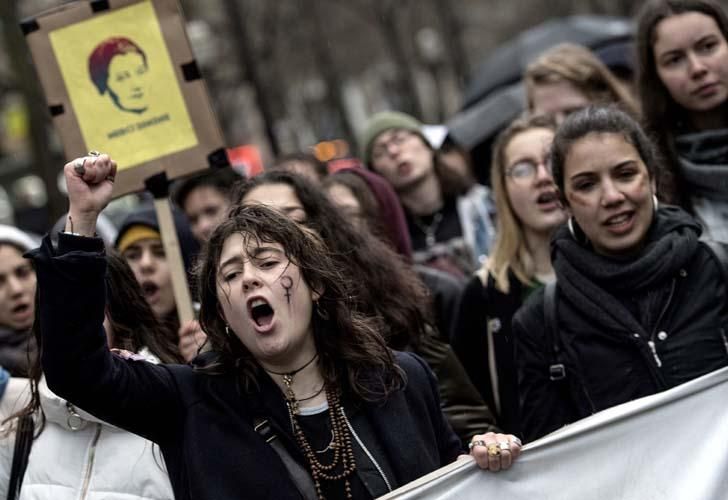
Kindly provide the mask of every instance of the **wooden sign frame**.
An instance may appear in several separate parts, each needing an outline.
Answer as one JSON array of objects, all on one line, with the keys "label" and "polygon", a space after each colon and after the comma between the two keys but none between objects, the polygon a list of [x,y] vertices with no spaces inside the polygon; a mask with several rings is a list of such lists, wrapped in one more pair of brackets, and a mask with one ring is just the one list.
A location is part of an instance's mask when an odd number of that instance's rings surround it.
[{"label": "wooden sign frame", "polygon": [[[144,189],[144,180],[163,171],[170,180],[208,168],[228,166],[223,137],[216,120],[205,85],[193,55],[185,30],[185,22],[177,0],[91,0],[66,4],[21,22],[47,100],[54,124],[61,138],[67,159],[83,156],[92,149],[110,154],[119,166],[114,192],[115,197]],[[136,85],[130,92],[129,85]]]}]

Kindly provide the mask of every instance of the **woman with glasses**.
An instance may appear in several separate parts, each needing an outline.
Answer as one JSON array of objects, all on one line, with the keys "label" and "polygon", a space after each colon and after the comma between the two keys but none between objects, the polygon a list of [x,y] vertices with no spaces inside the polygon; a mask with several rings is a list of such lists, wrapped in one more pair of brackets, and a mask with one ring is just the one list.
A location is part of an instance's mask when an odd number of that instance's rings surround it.
[{"label": "woman with glasses", "polygon": [[551,255],[557,282],[546,289],[549,293],[537,292],[514,317],[513,326],[519,382],[522,432],[527,439],[533,439],[595,412],[667,389],[728,365],[728,317],[724,259],[717,258],[726,248],[711,247],[700,240],[701,227],[689,214],[674,206],[657,206],[655,174],[659,166],[652,144],[635,120],[615,108],[589,108],[570,115],[555,134],[550,158],[553,176],[563,202],[572,214],[567,224],[558,229],[551,242]]},{"label": "woman with glasses", "polygon": [[474,383],[496,416],[497,425],[508,432],[519,434],[517,380],[513,357],[513,340],[511,334],[511,318],[531,292],[554,278],[549,253],[549,239],[556,228],[566,220],[547,162],[547,155],[557,126],[552,117],[538,116],[516,120],[500,135],[494,147],[491,181],[499,217],[494,249],[489,259],[468,283],[463,293],[453,333],[452,344]]}]

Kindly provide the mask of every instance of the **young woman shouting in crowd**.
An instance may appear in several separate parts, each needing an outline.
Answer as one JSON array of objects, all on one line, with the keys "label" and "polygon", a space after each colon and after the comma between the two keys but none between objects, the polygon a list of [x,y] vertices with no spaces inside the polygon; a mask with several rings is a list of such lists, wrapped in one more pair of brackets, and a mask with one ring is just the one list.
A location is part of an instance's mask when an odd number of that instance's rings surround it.
[{"label": "young woman shouting in crowd", "polygon": [[437,377],[442,409],[456,433],[465,444],[476,434],[486,429],[493,430],[493,418],[484,402],[468,378],[462,365],[441,332],[434,331],[431,319],[431,306],[432,302],[411,263],[405,256],[398,254],[363,226],[355,228],[329,200],[322,189],[301,175],[282,171],[270,171],[245,181],[239,186],[235,199],[244,204],[263,204],[275,208],[314,232],[325,241],[331,258],[347,270],[354,286],[349,295],[349,305],[353,309],[378,320],[378,329],[391,349],[413,351],[422,357]]},{"label": "young woman shouting in crowd", "polygon": [[566,220],[551,173],[548,158],[549,151],[556,127],[554,118],[549,116],[516,119],[501,135],[495,143],[491,173],[491,184],[499,217],[494,249],[488,261],[467,284],[462,296],[452,339],[453,347],[463,363],[471,379],[495,414],[498,427],[519,435],[517,374],[513,358],[512,317],[531,293],[554,278],[549,249],[549,241],[553,231]]},{"label": "young woman shouting in crowd", "polygon": [[600,410],[676,386],[728,364],[726,273],[717,252],[699,240],[702,228],[689,214],[674,206],[658,206],[655,194],[655,173],[658,168],[653,148],[640,126],[629,116],[615,108],[588,108],[569,116],[556,133],[551,152],[552,174],[571,217],[554,235],[551,255],[557,279],[552,307],[546,302],[551,284],[536,294],[515,316],[513,323],[520,392],[522,427],[525,437],[532,439]]},{"label": "young woman shouting in crowd", "polygon": [[656,134],[668,171],[665,185],[660,187],[666,199],[675,201],[694,213],[704,227],[707,236],[722,242],[728,242],[728,131],[728,17],[723,7],[711,0],[654,0],[645,3],[638,17],[637,38],[639,82],[638,86],[645,120],[650,132]]},{"label": "young woman shouting in crowd", "polygon": [[[43,364],[50,389],[116,425],[156,441],[162,448],[176,499],[236,499],[245,491],[259,498],[374,498],[456,459],[460,446],[440,409],[435,379],[423,361],[413,355],[390,351],[370,318],[350,310],[348,273],[331,261],[320,238],[272,209],[258,205],[239,207],[214,231],[201,261],[199,289],[201,301],[200,320],[213,349],[193,366],[158,365],[116,357],[108,352],[102,330],[105,262],[102,241],[93,237],[96,216],[110,199],[116,164],[105,154],[97,158],[71,162],[64,167],[75,234],[59,234],[59,247],[53,250],[47,238],[33,257],[38,269],[40,326],[45,345]],[[480,466],[495,469],[509,466],[521,449],[512,436],[488,434],[475,436],[472,449]]]}]

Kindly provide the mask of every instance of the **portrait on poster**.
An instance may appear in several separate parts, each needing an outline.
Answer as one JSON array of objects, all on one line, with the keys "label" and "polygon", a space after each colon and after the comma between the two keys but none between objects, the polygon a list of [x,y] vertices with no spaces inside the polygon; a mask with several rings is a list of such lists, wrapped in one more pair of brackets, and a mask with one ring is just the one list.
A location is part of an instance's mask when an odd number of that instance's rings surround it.
[{"label": "portrait on poster", "polygon": [[49,38],[85,143],[110,154],[118,163],[121,170],[130,168],[153,159],[196,146],[197,139],[153,5],[147,0],[49,32]]}]

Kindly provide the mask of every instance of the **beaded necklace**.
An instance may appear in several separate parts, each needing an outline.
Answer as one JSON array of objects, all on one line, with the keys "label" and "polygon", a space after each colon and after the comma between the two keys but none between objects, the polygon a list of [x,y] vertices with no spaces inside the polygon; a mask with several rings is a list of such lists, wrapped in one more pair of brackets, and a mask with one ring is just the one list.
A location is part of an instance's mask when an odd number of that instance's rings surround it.
[{"label": "beaded necklace", "polygon": [[[270,373],[281,376],[286,389],[285,397],[293,434],[308,463],[319,500],[325,500],[321,487],[321,481],[337,481],[344,480],[344,486],[347,499],[353,500],[349,477],[356,469],[351,434],[347,425],[340,399],[340,392],[325,385],[312,396],[298,400],[292,388],[293,377],[309,365],[318,357],[317,352],[309,361],[299,368],[290,372],[278,372],[266,370]],[[299,403],[313,398],[319,395],[325,388],[331,425],[332,440],[327,448],[333,451],[333,458],[329,464],[322,464],[318,459],[317,454],[308,441],[298,421],[300,410]],[[340,465],[342,470],[338,473],[335,472]]]},{"label": "beaded necklace", "polygon": [[[321,481],[337,481],[344,480],[344,486],[347,499],[353,500],[349,478],[356,469],[351,435],[343,415],[339,391],[334,389],[327,389],[326,393],[328,405],[328,411],[331,424],[332,440],[328,448],[333,451],[333,458],[329,464],[322,464],[308,441],[298,421],[297,414],[294,410],[294,405],[287,400],[287,407],[294,436],[308,463],[319,500],[325,500],[321,487]],[[341,464],[341,469],[339,473],[334,472]]]}]

